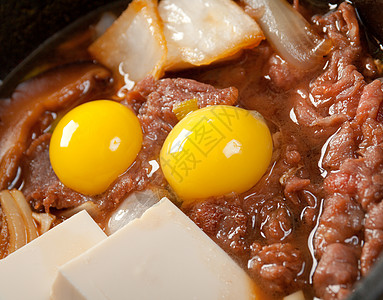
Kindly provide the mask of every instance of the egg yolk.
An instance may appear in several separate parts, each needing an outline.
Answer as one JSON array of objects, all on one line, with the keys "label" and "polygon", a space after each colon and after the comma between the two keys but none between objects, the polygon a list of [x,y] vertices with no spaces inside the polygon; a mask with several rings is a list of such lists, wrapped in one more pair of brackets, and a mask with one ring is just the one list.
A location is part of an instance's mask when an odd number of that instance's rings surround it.
[{"label": "egg yolk", "polygon": [[61,119],[54,130],[51,138],[49,151],[52,168],[62,183],[75,191],[88,195],[93,195],[101,193],[107,189],[109,185],[133,163],[142,146],[142,130],[138,119],[132,111],[120,103],[107,100],[97,100],[80,105],[69,112]]},{"label": "egg yolk", "polygon": [[212,196],[224,195],[233,192],[240,193],[246,191],[256,184],[266,171],[271,161],[272,149],[272,140],[270,132],[262,117],[258,113],[235,107],[222,105],[217,105],[204,108],[190,113],[177,124],[169,134],[161,150],[160,161],[163,172],[169,184],[185,203]]}]

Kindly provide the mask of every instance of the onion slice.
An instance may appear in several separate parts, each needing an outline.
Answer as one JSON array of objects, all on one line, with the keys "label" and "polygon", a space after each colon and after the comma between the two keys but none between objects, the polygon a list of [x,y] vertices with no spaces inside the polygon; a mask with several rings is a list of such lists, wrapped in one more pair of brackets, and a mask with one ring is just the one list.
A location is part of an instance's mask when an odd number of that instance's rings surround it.
[{"label": "onion slice", "polygon": [[12,253],[34,239],[38,237],[38,232],[34,221],[32,215],[32,211],[27,202],[23,194],[19,191],[14,189],[10,191],[4,190],[0,192],[0,201],[2,208],[7,224],[9,234],[9,238],[8,253]]},{"label": "onion slice", "polygon": [[122,201],[122,202],[117,209],[111,216],[105,229],[105,231],[109,236],[133,220],[142,216],[145,211],[159,201],[161,197],[156,193],[149,189],[143,191],[131,193],[126,199]]},{"label": "onion slice", "polygon": [[17,204],[24,221],[26,229],[27,237],[27,242],[29,242],[38,237],[38,234],[35,223],[32,217],[32,211],[25,198],[22,192],[18,190],[15,189],[10,191],[10,193],[14,200]]},{"label": "onion slice", "polygon": [[83,210],[86,210],[90,216],[94,219],[98,219],[101,215],[102,211],[101,210],[96,204],[90,201],[88,201],[76,207],[67,209],[63,211],[58,215],[61,217],[68,218]]},{"label": "onion slice", "polygon": [[319,65],[325,55],[331,50],[332,44],[331,40],[322,38],[313,30],[308,22],[285,0],[241,0],[251,8],[248,12],[260,25],[267,39],[280,55],[286,61],[297,68],[305,70],[312,69]]},{"label": "onion slice", "polygon": [[33,212],[32,215],[33,219],[39,224],[39,234],[41,235],[49,230],[52,226],[53,222],[56,218],[55,215],[54,215],[47,213],[37,213]]},{"label": "onion slice", "polygon": [[11,194],[8,190],[4,190],[0,192],[0,200],[2,207],[3,211],[5,215],[8,227],[9,235],[9,240],[8,253],[12,253],[23,246],[27,243],[27,234],[25,224],[21,213],[17,204]]}]

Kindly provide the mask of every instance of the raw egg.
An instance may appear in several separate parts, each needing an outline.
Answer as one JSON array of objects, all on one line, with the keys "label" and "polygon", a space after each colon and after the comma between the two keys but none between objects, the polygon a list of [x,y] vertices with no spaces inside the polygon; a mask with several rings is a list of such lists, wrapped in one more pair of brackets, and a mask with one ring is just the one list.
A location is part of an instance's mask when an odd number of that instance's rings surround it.
[{"label": "raw egg", "polygon": [[61,119],[54,130],[51,138],[49,151],[52,168],[62,183],[75,191],[88,195],[100,194],[106,190],[110,184],[132,164],[141,148],[142,142],[142,131],[138,118],[130,109],[119,103],[107,100],[97,100],[80,105],[69,112]]},{"label": "raw egg", "polygon": [[272,139],[269,129],[264,120],[258,113],[235,107],[222,105],[205,107],[190,113],[179,122],[172,130],[165,141],[160,154],[161,167],[167,181],[180,198],[186,203],[196,200],[213,196],[225,195],[232,192],[239,193],[246,191],[256,184],[266,171],[270,163],[272,152]]}]

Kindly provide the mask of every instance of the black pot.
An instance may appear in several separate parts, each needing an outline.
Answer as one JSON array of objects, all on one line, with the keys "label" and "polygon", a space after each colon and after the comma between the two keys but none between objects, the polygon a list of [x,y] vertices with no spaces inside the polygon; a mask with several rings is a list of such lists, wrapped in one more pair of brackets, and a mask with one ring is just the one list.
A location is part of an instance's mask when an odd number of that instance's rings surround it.
[{"label": "black pot", "polygon": [[48,38],[80,17],[85,15],[95,9],[113,1],[107,0],[60,0],[56,1],[52,0],[5,0],[0,2],[0,80],[3,80],[7,74],[17,66],[29,54]]},{"label": "black pot", "polygon": [[[127,7],[131,0],[108,1],[109,0],[73,0],[43,1],[45,2],[35,1],[29,3],[28,0],[20,0],[20,4],[15,0],[9,0],[9,2],[0,2],[0,20],[4,19],[0,24],[0,99],[9,97],[24,75],[37,66],[40,59],[50,55],[50,51],[74,32],[83,30],[90,24],[95,23],[104,11],[114,11],[119,14]],[[7,11],[13,12],[8,15]],[[21,13],[16,14],[17,10]]]}]

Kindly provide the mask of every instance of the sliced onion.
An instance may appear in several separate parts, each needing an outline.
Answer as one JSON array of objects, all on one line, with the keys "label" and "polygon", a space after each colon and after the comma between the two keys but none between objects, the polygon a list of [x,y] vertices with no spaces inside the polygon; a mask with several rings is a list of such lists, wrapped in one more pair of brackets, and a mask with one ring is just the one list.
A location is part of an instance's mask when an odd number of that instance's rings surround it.
[{"label": "sliced onion", "polygon": [[88,201],[76,207],[65,210],[59,214],[59,215],[63,217],[68,218],[79,212],[83,210],[86,210],[90,216],[91,216],[95,219],[96,219],[100,216],[101,212],[100,208],[94,203],[90,201]]},{"label": "sliced onion", "polygon": [[168,58],[166,64],[166,69],[179,69],[187,67],[191,65],[197,66],[210,64],[214,61],[221,60],[232,56],[242,49],[256,47],[264,37],[257,23],[252,20],[237,4],[230,0],[162,0],[159,4],[159,12],[161,17],[164,22],[164,31],[168,48]]},{"label": "sliced onion", "polygon": [[8,253],[12,253],[23,246],[27,243],[27,232],[25,224],[21,213],[17,204],[11,194],[8,190],[4,190],[0,192],[0,200],[3,211],[7,222],[9,234],[9,238]]},{"label": "sliced onion", "polygon": [[151,190],[146,190],[144,191],[131,193],[119,206],[117,210],[112,214],[106,227],[105,230],[108,235],[112,234],[133,220],[142,216],[145,211],[159,201],[161,197],[156,193]]},{"label": "sliced onion", "polygon": [[34,239],[38,237],[38,234],[36,226],[34,221],[32,217],[32,211],[25,198],[22,192],[18,190],[14,189],[15,190],[10,191],[10,193],[14,200],[17,204],[24,221],[26,229],[27,235],[27,241],[29,242]]},{"label": "sliced onion", "polygon": [[39,224],[39,234],[41,235],[49,230],[52,226],[53,222],[56,218],[54,215],[47,213],[37,213],[33,212],[32,215],[33,219]]},{"label": "sliced onion", "polygon": [[301,69],[310,69],[317,66],[322,61],[324,56],[331,50],[332,44],[330,40],[324,39],[314,32],[309,23],[285,0],[241,0],[252,9],[251,14],[260,25],[267,39],[281,56],[285,60],[292,65]]},{"label": "sliced onion", "polygon": [[162,28],[162,24],[157,9],[157,1],[153,0],[134,0],[129,6],[107,31],[89,47],[89,51],[93,57],[113,71],[119,78],[127,77],[131,80],[138,81],[144,78],[147,74],[151,74],[154,78],[158,79],[164,72],[163,68],[166,58],[166,43]]}]

